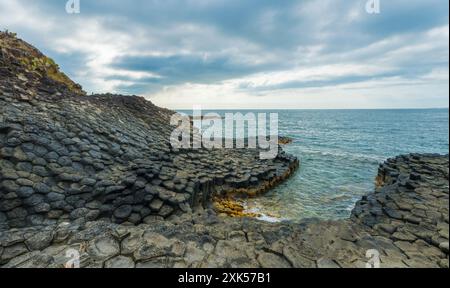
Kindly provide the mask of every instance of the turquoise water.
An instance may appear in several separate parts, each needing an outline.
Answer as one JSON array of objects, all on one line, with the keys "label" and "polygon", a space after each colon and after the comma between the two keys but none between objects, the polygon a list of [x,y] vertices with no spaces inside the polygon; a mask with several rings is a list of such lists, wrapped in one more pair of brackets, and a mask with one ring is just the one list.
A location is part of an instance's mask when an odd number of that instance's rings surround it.
[{"label": "turquoise water", "polygon": [[[248,208],[281,219],[298,220],[304,218],[315,217],[327,219],[336,219],[348,217],[355,203],[363,195],[373,190],[378,165],[390,157],[414,152],[449,154],[449,109],[431,109],[427,110],[303,110],[253,111],[257,112],[277,112],[279,116],[279,135],[293,138],[294,142],[283,149],[301,159],[301,169],[289,180],[262,197],[247,201]],[[222,115],[225,110],[217,112]],[[245,113],[250,111],[240,111]]]}]

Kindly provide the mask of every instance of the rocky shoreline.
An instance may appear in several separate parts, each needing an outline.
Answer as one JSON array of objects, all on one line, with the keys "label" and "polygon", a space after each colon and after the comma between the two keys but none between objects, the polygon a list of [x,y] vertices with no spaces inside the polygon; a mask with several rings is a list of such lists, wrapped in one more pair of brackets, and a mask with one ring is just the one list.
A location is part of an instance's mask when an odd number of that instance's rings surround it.
[{"label": "rocky shoreline", "polygon": [[380,167],[379,178],[384,179],[375,192],[364,197],[355,207],[350,220],[324,221],[314,219],[304,220],[298,223],[291,222],[273,223],[262,222],[252,218],[239,217],[235,218],[218,216],[212,209],[201,209],[194,213],[185,213],[170,220],[155,220],[148,224],[135,225],[127,224],[114,224],[108,221],[95,221],[79,224],[66,222],[42,227],[33,227],[9,230],[0,234],[0,263],[5,267],[63,267],[67,261],[66,250],[75,249],[81,253],[81,267],[252,267],[339,268],[366,267],[368,250],[377,250],[380,256],[380,266],[385,268],[404,267],[437,267],[448,268],[448,156],[428,155],[406,155],[389,160]]},{"label": "rocky shoreline", "polygon": [[448,267],[448,156],[428,155],[408,155],[389,160],[380,167],[377,190],[357,203],[350,219],[337,221],[304,220],[300,222],[265,223],[252,218],[234,200],[235,196],[253,197],[267,191],[291,175],[299,166],[298,159],[285,153],[280,146],[278,156],[272,160],[259,160],[259,151],[247,149],[181,150],[172,148],[169,141],[172,128],[169,119],[174,112],[160,108],[140,97],[105,94],[86,96],[79,85],[60,72],[56,63],[10,33],[0,33],[0,267],[64,267],[68,260],[66,252],[74,248],[81,256],[81,267],[366,267],[366,250],[379,250],[382,267]]},{"label": "rocky shoreline", "polygon": [[83,222],[107,218],[113,222],[139,224],[187,212],[200,206],[205,207],[211,203],[210,199],[237,191],[246,192],[250,195],[260,193],[275,185],[298,166],[298,160],[280,150],[275,160],[259,160],[257,149],[191,149],[181,150],[172,148],[169,139],[174,127],[170,125],[170,117],[175,112],[157,107],[142,97],[114,95],[97,95],[85,96],[77,85],[56,73],[57,69],[51,66],[51,78],[46,64],[29,67],[28,63],[54,63],[23,41],[6,34],[1,34],[2,52],[0,61],[0,120],[1,190],[0,217],[4,229],[53,224],[64,221]]}]

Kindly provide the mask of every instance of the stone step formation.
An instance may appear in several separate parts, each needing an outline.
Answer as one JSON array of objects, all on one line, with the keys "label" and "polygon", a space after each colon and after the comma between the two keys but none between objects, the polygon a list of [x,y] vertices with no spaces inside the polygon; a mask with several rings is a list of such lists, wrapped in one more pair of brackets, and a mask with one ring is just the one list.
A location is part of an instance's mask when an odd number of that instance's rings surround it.
[{"label": "stone step formation", "polygon": [[389,160],[381,166],[378,177],[380,185],[375,192],[369,194],[357,204],[350,219],[334,221],[311,219],[294,222],[268,223],[245,217],[222,217],[210,209],[200,209],[193,213],[184,213],[169,220],[156,219],[151,222],[138,225],[118,224],[103,220],[83,223],[65,222],[39,227],[16,228],[0,233],[0,265],[5,268],[18,267],[41,267],[60,268],[65,266],[69,259],[66,252],[73,249],[80,254],[80,267],[116,268],[189,267],[280,268],[284,267],[307,268],[362,268],[373,265],[378,261],[370,262],[373,256],[378,257],[381,268],[434,267],[448,268],[449,223],[448,212],[448,156],[426,155],[406,155]]},{"label": "stone step formation", "polygon": [[59,71],[56,64],[33,47],[9,33],[0,33],[0,265],[4,267],[63,267],[68,264],[67,252],[74,248],[81,256],[80,267],[365,267],[367,249],[379,250],[382,267],[448,267],[448,156],[426,155],[408,155],[389,160],[380,167],[377,190],[357,203],[350,219],[337,221],[303,220],[299,222],[266,223],[250,217],[234,199],[240,197],[254,197],[270,189],[291,175],[299,165],[298,160],[279,149],[278,158],[271,160],[259,160],[259,151],[246,149],[178,150],[171,147],[168,139],[173,128],[168,123],[173,111],[160,108],[140,97],[105,94],[86,96],[81,87]]},{"label": "stone step formation", "polygon": [[[183,150],[172,149],[169,140],[174,127],[170,125],[170,117],[175,112],[157,107],[142,97],[114,95],[99,95],[85,96],[80,87],[65,76],[50,77],[47,63],[53,63],[44,56],[27,44],[11,35],[1,33],[2,52],[0,60],[0,85],[1,117],[0,121],[1,189],[0,219],[6,219],[2,225],[6,228],[46,225],[63,221],[89,221],[106,218],[116,223],[128,222],[138,224],[158,217],[167,218],[174,214],[191,210],[199,205],[207,206],[213,197],[240,188],[263,190],[267,182],[280,176],[298,166],[298,160],[281,151],[275,160],[258,160],[258,151],[249,149]],[[53,66],[51,75],[60,73]],[[29,68],[27,63],[39,63]]]}]

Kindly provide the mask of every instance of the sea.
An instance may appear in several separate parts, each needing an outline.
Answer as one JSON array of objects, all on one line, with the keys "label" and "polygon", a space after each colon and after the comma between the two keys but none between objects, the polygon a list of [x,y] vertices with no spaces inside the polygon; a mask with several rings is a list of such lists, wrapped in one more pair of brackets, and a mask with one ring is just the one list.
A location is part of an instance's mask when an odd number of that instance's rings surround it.
[{"label": "sea", "polygon": [[397,110],[214,110],[202,111],[203,115],[210,112],[215,112],[222,116],[226,113],[278,113],[279,135],[289,137],[294,141],[290,144],[283,147],[285,151],[297,157],[300,161],[300,168],[290,179],[262,196],[244,201],[247,211],[258,212],[262,221],[295,221],[307,218],[334,219],[348,218],[356,202],[364,195],[374,190],[376,176],[379,165],[387,159],[401,154],[418,153],[430,153],[449,154],[449,109],[399,109]]}]

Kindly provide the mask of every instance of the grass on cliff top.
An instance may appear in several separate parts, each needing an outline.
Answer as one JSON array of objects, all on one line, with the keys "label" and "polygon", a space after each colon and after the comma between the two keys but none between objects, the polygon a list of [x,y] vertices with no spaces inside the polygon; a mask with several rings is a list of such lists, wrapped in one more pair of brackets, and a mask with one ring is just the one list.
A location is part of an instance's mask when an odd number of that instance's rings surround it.
[{"label": "grass on cliff top", "polygon": [[47,77],[68,87],[69,90],[78,94],[85,94],[82,89],[81,86],[72,81],[67,75],[60,71],[60,67],[56,64],[54,60],[44,55],[37,49],[25,42],[17,38],[15,33],[5,32],[0,32],[0,47],[2,52],[14,58],[17,58],[21,66],[27,71],[36,74],[41,77]]}]

